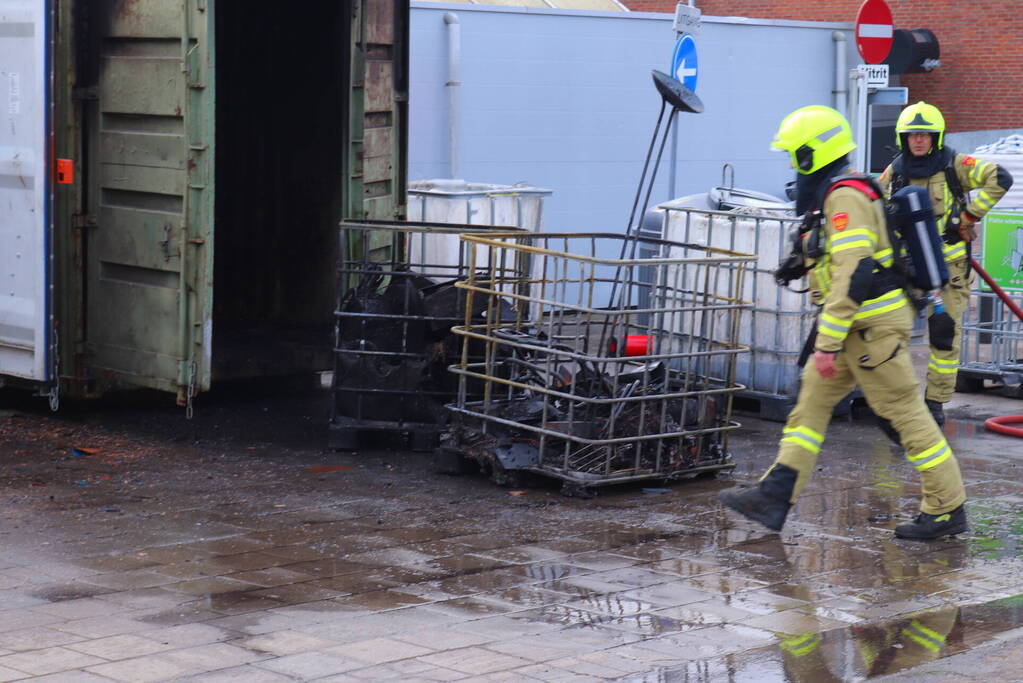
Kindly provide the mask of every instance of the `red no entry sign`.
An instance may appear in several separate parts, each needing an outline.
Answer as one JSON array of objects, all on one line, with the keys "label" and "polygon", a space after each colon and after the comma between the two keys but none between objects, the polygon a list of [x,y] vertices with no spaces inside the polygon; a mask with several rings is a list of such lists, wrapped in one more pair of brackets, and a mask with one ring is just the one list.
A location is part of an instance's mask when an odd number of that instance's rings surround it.
[{"label": "red no entry sign", "polygon": [[860,54],[867,63],[875,64],[880,63],[888,56],[892,44],[893,30],[892,14],[885,0],[865,0],[858,11],[855,24],[856,45]]}]

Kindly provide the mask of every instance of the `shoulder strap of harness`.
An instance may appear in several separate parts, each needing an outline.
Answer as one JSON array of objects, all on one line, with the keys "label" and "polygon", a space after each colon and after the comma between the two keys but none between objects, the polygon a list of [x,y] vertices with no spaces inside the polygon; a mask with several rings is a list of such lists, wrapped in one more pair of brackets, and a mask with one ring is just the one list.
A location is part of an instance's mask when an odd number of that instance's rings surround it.
[{"label": "shoulder strap of harness", "polygon": [[[963,187],[956,171],[955,165],[956,153],[951,149],[951,157],[944,170],[947,186],[954,200],[953,215],[950,219],[954,228],[958,228],[959,222],[959,213],[966,210],[967,198]],[[972,242],[966,242],[966,281],[969,281],[972,265]],[[958,241],[962,241],[962,237],[954,234],[952,238],[959,237]]]},{"label": "shoulder strap of harness", "polygon": [[[887,234],[893,253],[892,265],[887,267],[875,261],[875,266],[879,272],[878,277],[886,278],[889,287],[903,287],[908,280],[908,270],[904,260],[902,241],[900,236],[892,224],[886,201],[884,228]],[[884,194],[882,188],[874,177],[868,174],[850,174],[834,178],[828,193],[840,187],[851,187],[863,193],[872,200],[884,200]],[[916,304],[912,294],[907,291],[907,296]]]},{"label": "shoulder strap of harness", "polygon": [[882,189],[874,178],[867,174],[850,174],[842,176],[833,179],[832,183],[825,196],[840,187],[851,187],[865,194],[872,200],[880,199],[883,195]]},{"label": "shoulder strap of harness", "polygon": [[889,196],[890,196],[907,185],[907,178],[904,169],[904,157],[900,154],[895,157],[891,164],[892,173],[891,175]]},{"label": "shoulder strap of harness", "polygon": [[964,190],[955,168],[955,154],[944,170],[946,179],[946,183],[953,198],[964,208],[966,204],[966,198]]}]

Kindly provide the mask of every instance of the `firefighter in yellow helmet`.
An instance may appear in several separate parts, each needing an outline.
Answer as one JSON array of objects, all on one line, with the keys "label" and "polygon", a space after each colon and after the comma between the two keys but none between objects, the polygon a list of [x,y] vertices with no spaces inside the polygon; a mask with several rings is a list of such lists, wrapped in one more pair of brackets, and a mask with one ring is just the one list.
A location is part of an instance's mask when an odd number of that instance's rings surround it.
[{"label": "firefighter in yellow helmet", "polygon": [[914,312],[894,271],[882,265],[892,259],[880,188],[865,176],[842,177],[848,170],[847,154],[855,148],[848,122],[839,112],[824,106],[808,106],[790,113],[781,123],[771,147],[788,152],[796,172],[796,213],[821,211],[822,225],[808,233],[807,242],[823,242],[823,249],[805,248],[805,253],[814,260],[809,284],[816,302],[822,305],[812,361],[803,370],[798,401],[786,420],[776,460],[754,488],[724,490],[719,496],[724,505],[774,530],[781,530],[789,511],[812,474],[835,405],[858,384],[875,413],[889,420],[899,435],[909,461],[920,473],[922,488],[920,511],[915,520],[896,526],[896,536],[927,540],[965,531],[965,493],[957,461],[919,393],[908,350]]},{"label": "firefighter in yellow helmet", "polygon": [[[975,224],[995,205],[1012,185],[1012,176],[999,165],[957,153],[944,145],[945,121],[940,111],[934,106],[921,101],[907,107],[901,113],[896,124],[897,143],[901,151],[878,180],[887,196],[909,184],[925,187],[930,194],[949,272],[949,283],[941,290],[941,305],[931,312],[929,323],[930,354],[925,397],[928,408],[941,427],[945,423],[943,404],[949,401],[954,390],[960,354],[963,315],[968,303],[972,279],[968,259],[968,245],[976,236]],[[892,431],[882,420],[882,426],[891,437]],[[972,190],[978,190],[969,200],[966,195]]]}]

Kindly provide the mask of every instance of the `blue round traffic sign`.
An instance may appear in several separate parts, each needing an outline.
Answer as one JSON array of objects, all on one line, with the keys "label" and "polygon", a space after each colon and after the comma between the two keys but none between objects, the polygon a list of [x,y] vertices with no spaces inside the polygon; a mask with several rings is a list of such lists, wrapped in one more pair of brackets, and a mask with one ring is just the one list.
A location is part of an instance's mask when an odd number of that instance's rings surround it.
[{"label": "blue round traffic sign", "polygon": [[684,33],[679,36],[676,42],[672,58],[670,74],[692,91],[696,91],[698,72],[698,59],[695,41],[691,35]]}]

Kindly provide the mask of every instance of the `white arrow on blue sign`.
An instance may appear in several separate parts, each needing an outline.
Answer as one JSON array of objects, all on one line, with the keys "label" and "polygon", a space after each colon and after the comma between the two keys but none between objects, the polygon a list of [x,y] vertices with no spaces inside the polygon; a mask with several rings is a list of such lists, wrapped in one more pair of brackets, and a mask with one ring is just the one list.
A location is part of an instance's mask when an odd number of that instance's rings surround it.
[{"label": "white arrow on blue sign", "polygon": [[672,58],[671,74],[684,85],[692,91],[696,91],[698,72],[698,59],[695,41],[690,34],[684,33],[677,38]]}]

